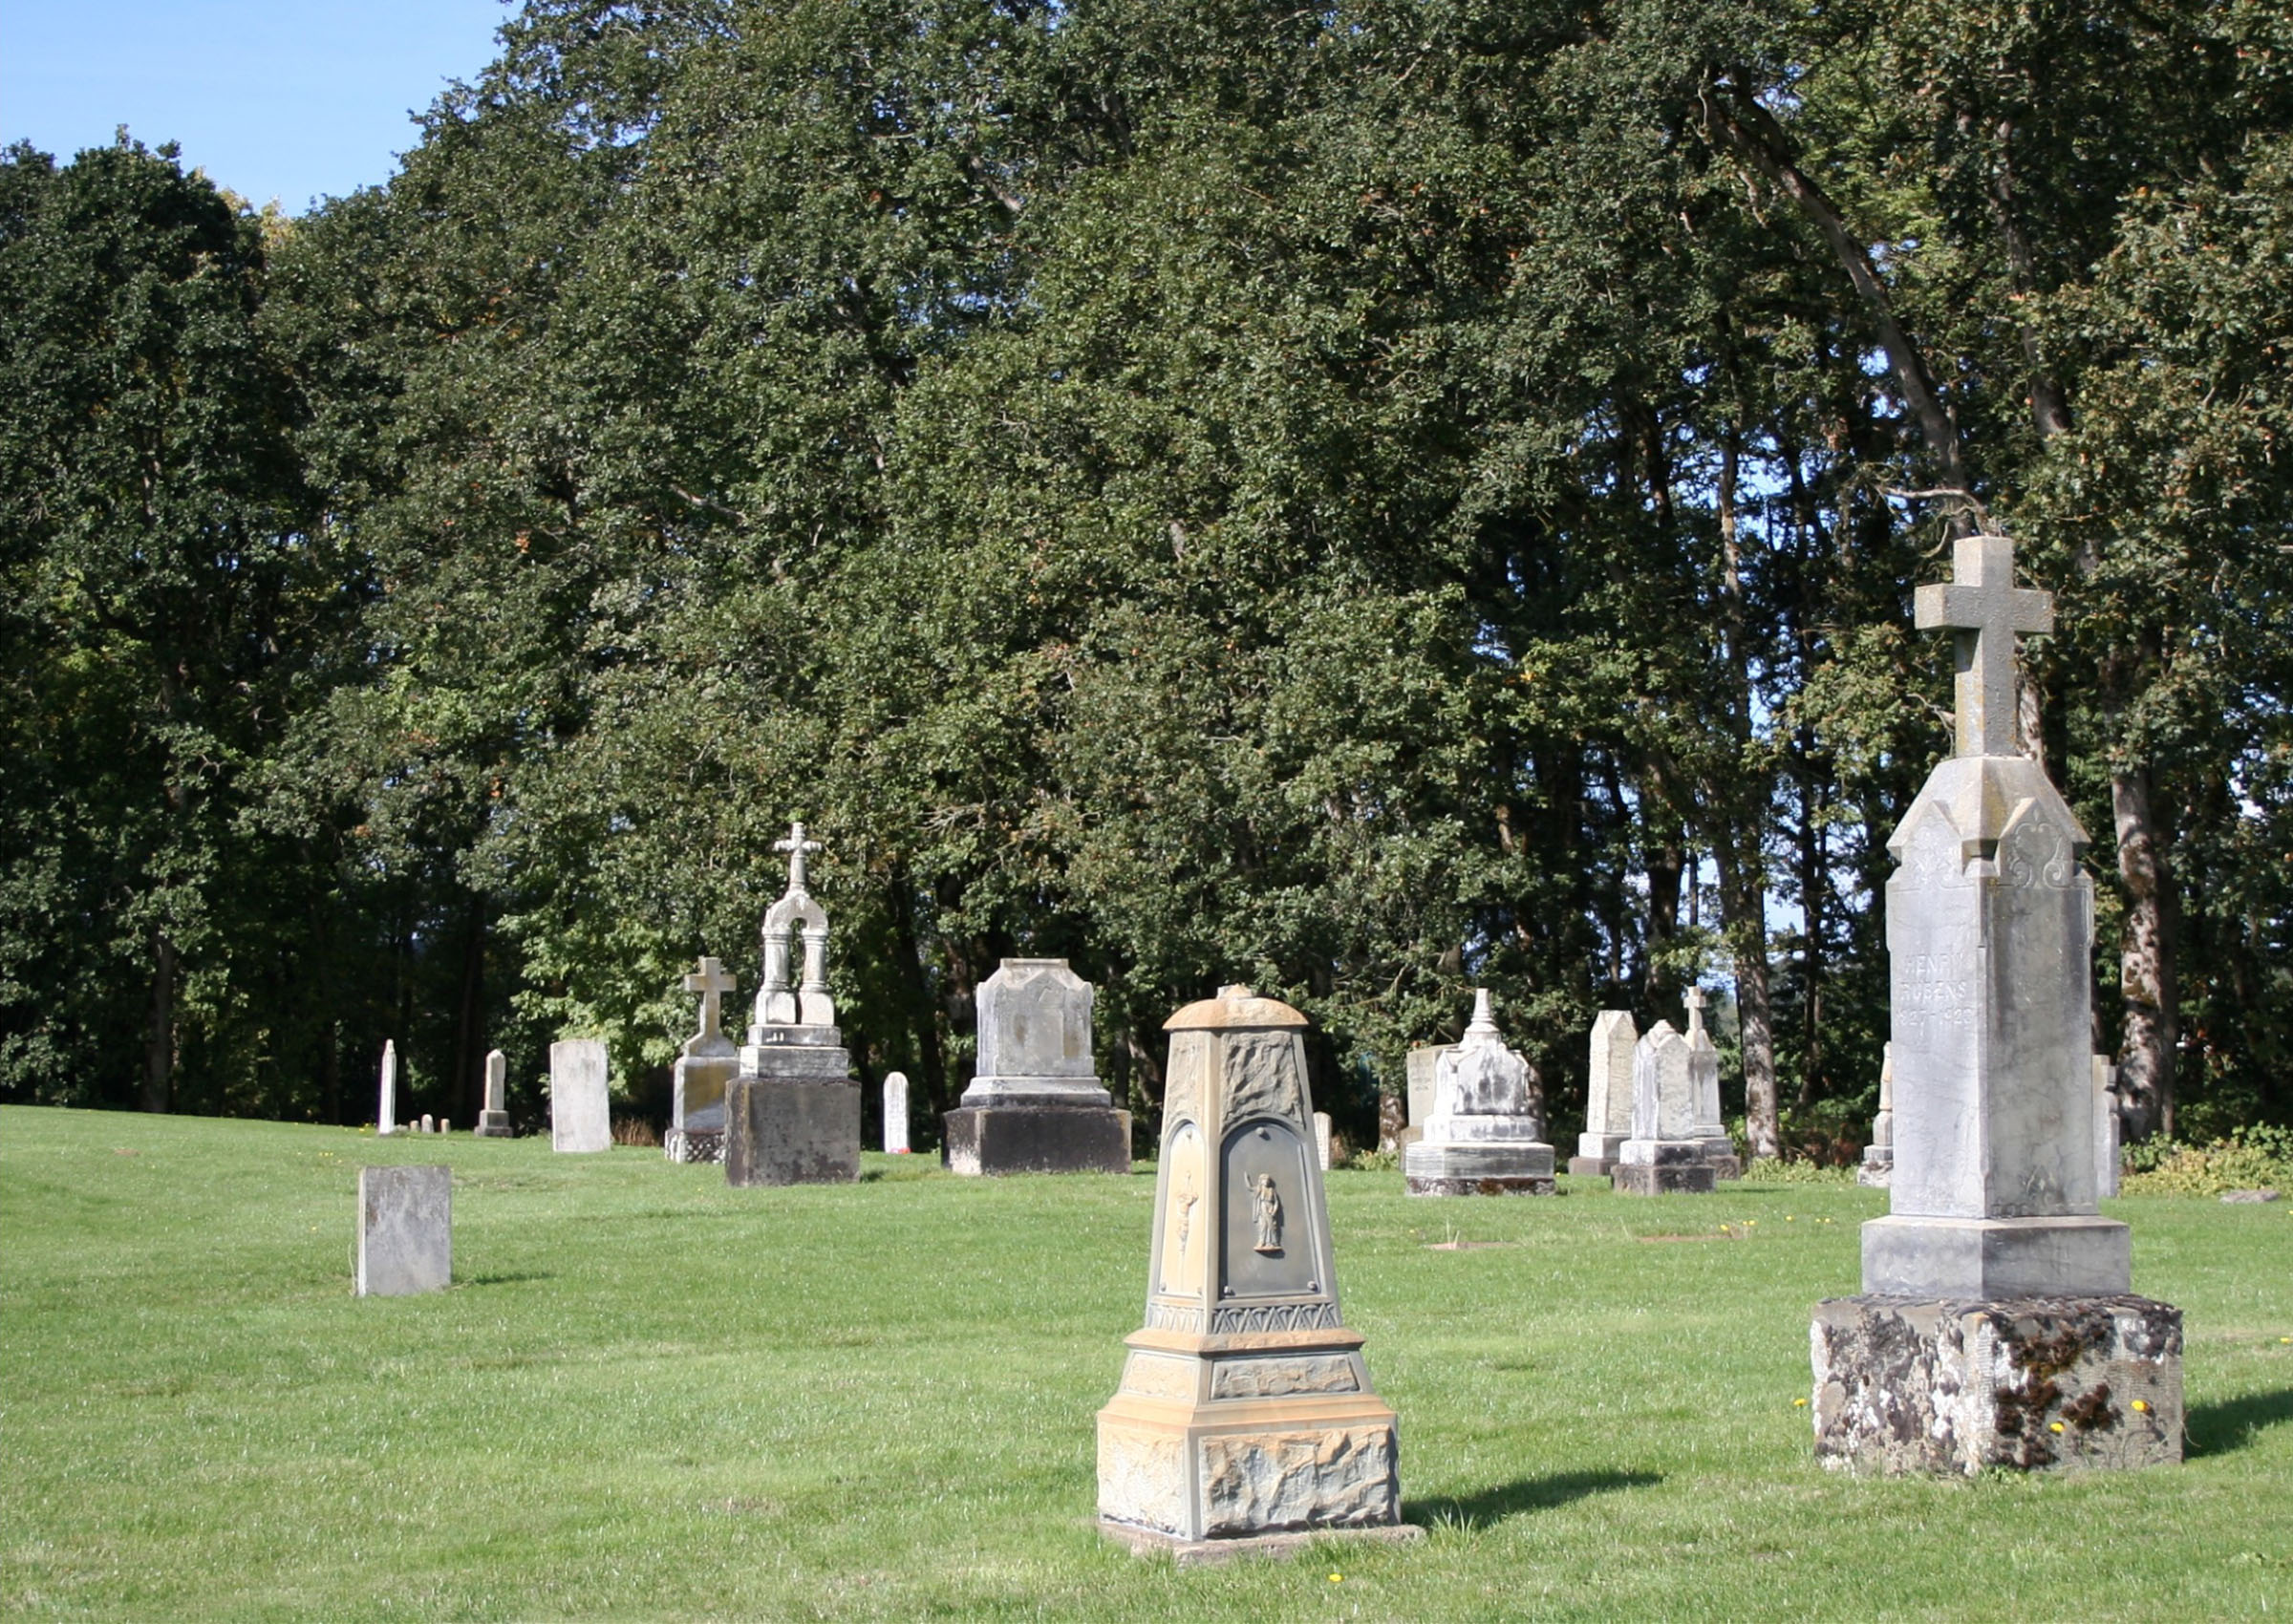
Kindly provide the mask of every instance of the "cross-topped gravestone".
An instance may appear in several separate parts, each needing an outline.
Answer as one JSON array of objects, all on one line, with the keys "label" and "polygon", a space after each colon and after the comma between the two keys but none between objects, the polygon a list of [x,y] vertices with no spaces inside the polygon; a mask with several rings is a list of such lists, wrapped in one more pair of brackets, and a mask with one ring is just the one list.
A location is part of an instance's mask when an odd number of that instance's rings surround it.
[{"label": "cross-topped gravestone", "polygon": [[722,969],[720,961],[713,956],[699,958],[697,971],[683,977],[685,990],[700,994],[699,1027],[696,1036],[704,1039],[721,1036],[721,1000],[724,994],[735,992],[737,980]]},{"label": "cross-topped gravestone", "polygon": [[804,823],[792,821],[790,837],[775,844],[774,850],[789,852],[789,893],[796,895],[808,894],[806,859],[808,855],[825,849],[821,843],[807,839]]},{"label": "cross-topped gravestone", "polygon": [[2006,756],[2012,754],[2016,705],[2015,673],[2016,634],[2053,630],[2052,594],[2013,586],[2013,544],[2004,536],[1979,535],[1957,540],[1952,583],[1918,586],[1915,597],[1915,623],[1919,630],[1951,629],[1956,640],[1956,754],[1962,756]]}]

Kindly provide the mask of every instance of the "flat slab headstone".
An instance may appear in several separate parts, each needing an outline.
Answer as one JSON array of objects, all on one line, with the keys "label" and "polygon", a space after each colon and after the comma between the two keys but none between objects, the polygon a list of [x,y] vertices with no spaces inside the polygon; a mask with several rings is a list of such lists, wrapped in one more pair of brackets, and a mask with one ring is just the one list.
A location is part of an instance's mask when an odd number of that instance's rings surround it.
[{"label": "flat slab headstone", "polygon": [[550,1048],[550,1094],[552,1150],[562,1153],[596,1153],[608,1150],[611,1143],[607,1048],[601,1039],[581,1038],[554,1041]]},{"label": "flat slab headstone", "polygon": [[361,1296],[414,1294],[446,1288],[452,1277],[452,1184],[450,1168],[443,1165],[364,1166],[359,1169],[357,1225],[354,1250],[354,1293]]},{"label": "flat slab headstone", "polygon": [[1631,1136],[1634,1056],[1639,1037],[1633,1017],[1628,1011],[1612,1010],[1599,1013],[1591,1030],[1585,1129],[1580,1133],[1576,1155],[1570,1160],[1568,1171],[1576,1176],[1605,1176],[1611,1174],[1623,1142]]}]

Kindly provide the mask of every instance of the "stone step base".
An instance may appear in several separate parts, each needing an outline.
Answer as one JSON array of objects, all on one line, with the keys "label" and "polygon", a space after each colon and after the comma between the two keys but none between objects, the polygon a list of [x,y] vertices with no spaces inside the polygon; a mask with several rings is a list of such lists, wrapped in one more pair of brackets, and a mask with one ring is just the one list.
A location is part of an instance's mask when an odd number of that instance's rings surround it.
[{"label": "stone step base", "polygon": [[1612,1171],[1613,1187],[1617,1193],[1639,1196],[1653,1196],[1664,1193],[1714,1193],[1716,1186],[1716,1170],[1707,1163],[1675,1163],[1654,1165],[1619,1163]]},{"label": "stone step base", "polygon": [[1130,1113],[1119,1109],[1080,1106],[962,1106],[944,1115],[943,1161],[952,1172],[968,1176],[993,1176],[1019,1173],[1130,1173]]},{"label": "stone step base", "polygon": [[721,1165],[724,1155],[725,1133],[720,1130],[685,1130],[673,1128],[664,1135],[663,1145],[665,1158],[673,1163],[689,1164]]},{"label": "stone step base", "polygon": [[1559,1191],[1554,1175],[1540,1175],[1467,1177],[1405,1176],[1406,1193],[1413,1196],[1556,1195]]},{"label": "stone step base", "polygon": [[1857,1473],[1973,1475],[1989,1466],[2022,1470],[2127,1469],[2179,1462],[2183,1456],[2182,1315],[2177,1308],[2131,1295],[1977,1300],[1868,1295],[1826,1300],[1815,1311],[1811,1339],[1815,1451],[1825,1466]]},{"label": "stone step base", "polygon": [[1616,1165],[1615,1159],[1578,1155],[1569,1159],[1566,1169],[1572,1176],[1586,1177],[1606,1177],[1612,1174]]}]

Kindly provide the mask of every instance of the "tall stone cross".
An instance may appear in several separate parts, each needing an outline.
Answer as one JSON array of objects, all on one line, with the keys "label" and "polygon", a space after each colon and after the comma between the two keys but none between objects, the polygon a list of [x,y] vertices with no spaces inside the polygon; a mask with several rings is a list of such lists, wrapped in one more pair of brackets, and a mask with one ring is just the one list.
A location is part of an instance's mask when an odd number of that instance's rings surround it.
[{"label": "tall stone cross", "polygon": [[1703,1013],[1707,1003],[1707,997],[1701,986],[1691,986],[1683,995],[1683,1003],[1687,1013],[1688,1031],[1691,1036],[1703,1029]]},{"label": "tall stone cross", "polygon": [[1979,535],[1957,540],[1952,582],[1918,586],[1915,597],[1915,623],[1919,630],[1952,629],[1956,646],[1956,755],[2000,757],[2014,755],[2016,633],[2049,632],[2053,630],[2052,597],[2045,591],[2014,588],[2013,543],[2004,536]]},{"label": "tall stone cross", "polygon": [[685,990],[700,994],[700,1027],[696,1036],[703,1038],[720,1036],[721,997],[737,989],[737,978],[722,970],[719,959],[705,956],[698,959],[696,972],[683,977]]},{"label": "tall stone cross", "polygon": [[775,849],[789,852],[789,888],[792,895],[808,895],[806,855],[824,850],[822,844],[806,839],[804,824],[801,822],[793,822],[789,838],[776,843]]}]

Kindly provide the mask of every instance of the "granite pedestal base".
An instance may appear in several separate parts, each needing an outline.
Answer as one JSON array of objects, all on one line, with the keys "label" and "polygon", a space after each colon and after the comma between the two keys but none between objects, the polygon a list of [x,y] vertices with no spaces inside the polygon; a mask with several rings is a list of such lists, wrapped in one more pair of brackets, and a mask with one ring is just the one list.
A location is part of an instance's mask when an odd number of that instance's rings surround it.
[{"label": "granite pedestal base", "polygon": [[1038,1172],[1130,1173],[1130,1113],[1109,1106],[1073,1105],[988,1105],[959,1107],[943,1115],[943,1161],[953,1173],[975,1176]]},{"label": "granite pedestal base", "polygon": [[861,1096],[859,1082],[846,1077],[807,1078],[742,1076],[728,1088],[723,1162],[728,1185],[742,1186],[857,1182],[860,1165]]},{"label": "granite pedestal base", "polygon": [[476,1137],[513,1137],[514,1131],[508,1113],[504,1111],[482,1110],[479,1122],[473,1132]]},{"label": "granite pedestal base", "polygon": [[1716,1172],[1708,1163],[1680,1163],[1656,1165],[1618,1163],[1611,1171],[1612,1185],[1617,1193],[1639,1196],[1653,1196],[1665,1193],[1715,1193]]},{"label": "granite pedestal base", "polygon": [[679,1129],[672,1128],[663,1137],[664,1157],[674,1163],[718,1165],[723,1162],[726,1134],[721,1130]]},{"label": "granite pedestal base", "polygon": [[1403,1157],[1406,1192],[1413,1196],[1452,1196],[1557,1193],[1553,1147],[1540,1143],[1459,1144],[1422,1143],[1405,1147]]},{"label": "granite pedestal base", "polygon": [[2113,1296],[2127,1292],[2131,1281],[2131,1237],[2126,1224],[2095,1215],[2002,1219],[1952,1218],[1894,1213],[1861,1227],[1862,1282],[1869,1293],[1990,1302],[2036,1295]]},{"label": "granite pedestal base", "polygon": [[1868,1295],[1822,1301],[1811,1322],[1815,1453],[1827,1467],[1859,1473],[1972,1475],[1983,1469],[2127,1469],[2179,1462],[2183,1455],[2182,1318],[2179,1309],[2132,1295],[1978,1300]]},{"label": "granite pedestal base", "polygon": [[1574,1176],[1608,1176],[1612,1173],[1623,1143],[1630,1135],[1588,1132],[1580,1134],[1577,1154],[1568,1159],[1567,1171]]}]

